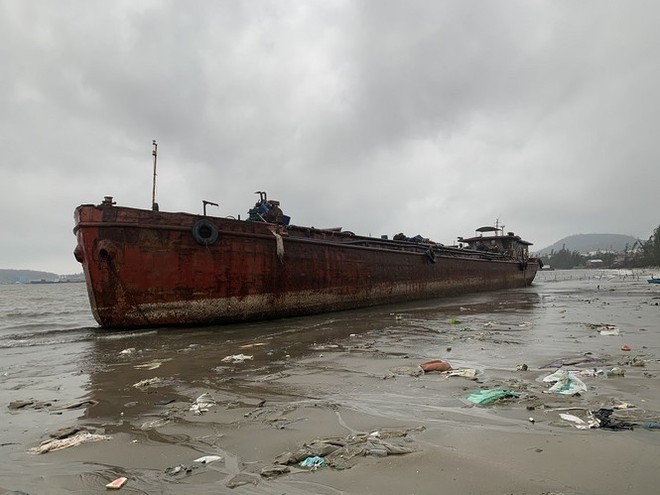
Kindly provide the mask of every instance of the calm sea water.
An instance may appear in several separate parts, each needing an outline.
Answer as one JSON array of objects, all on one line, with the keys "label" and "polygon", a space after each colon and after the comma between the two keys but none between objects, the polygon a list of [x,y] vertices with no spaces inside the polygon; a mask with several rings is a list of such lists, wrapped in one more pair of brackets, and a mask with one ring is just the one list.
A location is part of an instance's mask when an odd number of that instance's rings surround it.
[{"label": "calm sea water", "polygon": [[51,344],[72,341],[83,340],[91,335],[90,330],[98,326],[91,314],[85,284],[81,283],[71,283],[67,284],[26,284],[0,285],[0,348]]}]

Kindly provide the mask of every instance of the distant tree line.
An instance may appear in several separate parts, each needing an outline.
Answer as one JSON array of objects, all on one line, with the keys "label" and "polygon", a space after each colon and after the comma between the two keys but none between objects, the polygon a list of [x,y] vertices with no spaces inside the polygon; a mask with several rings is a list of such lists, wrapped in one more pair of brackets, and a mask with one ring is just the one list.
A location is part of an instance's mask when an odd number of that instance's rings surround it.
[{"label": "distant tree line", "polygon": [[632,246],[627,244],[626,245],[623,253],[599,252],[589,256],[581,254],[577,251],[570,251],[566,249],[564,244],[560,250],[556,251],[552,250],[549,254],[541,257],[544,264],[559,269],[567,269],[587,266],[589,260],[594,259],[598,259],[603,262],[597,266],[612,268],[631,268],[653,266],[660,266],[660,225],[653,232],[647,241],[637,240]]}]

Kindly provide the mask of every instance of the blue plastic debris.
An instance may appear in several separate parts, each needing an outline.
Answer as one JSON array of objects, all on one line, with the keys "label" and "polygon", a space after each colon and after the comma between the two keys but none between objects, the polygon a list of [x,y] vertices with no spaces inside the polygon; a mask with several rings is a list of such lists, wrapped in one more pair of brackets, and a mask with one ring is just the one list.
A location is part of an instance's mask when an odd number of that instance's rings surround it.
[{"label": "blue plastic debris", "polygon": [[317,456],[310,456],[305,459],[298,464],[302,467],[309,468],[313,470],[322,467],[326,466],[325,458]]}]

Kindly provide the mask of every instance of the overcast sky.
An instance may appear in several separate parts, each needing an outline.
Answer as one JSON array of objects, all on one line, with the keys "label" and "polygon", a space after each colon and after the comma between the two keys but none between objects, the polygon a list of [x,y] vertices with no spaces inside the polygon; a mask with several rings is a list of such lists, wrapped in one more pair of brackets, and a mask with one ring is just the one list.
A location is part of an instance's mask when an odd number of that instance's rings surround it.
[{"label": "overcast sky", "polygon": [[660,4],[656,1],[533,1],[247,0],[215,1],[0,0],[0,268],[22,268],[67,273],[82,271],[74,258],[73,209],[81,203],[98,203],[109,194],[122,206],[151,207],[152,138],[159,142],[157,200],[162,210],[201,213],[203,198],[220,204],[217,215],[245,215],[264,189],[299,226],[340,227],[362,234],[420,234],[447,245],[498,219],[540,249],[575,233],[621,233],[647,239],[659,224]]}]

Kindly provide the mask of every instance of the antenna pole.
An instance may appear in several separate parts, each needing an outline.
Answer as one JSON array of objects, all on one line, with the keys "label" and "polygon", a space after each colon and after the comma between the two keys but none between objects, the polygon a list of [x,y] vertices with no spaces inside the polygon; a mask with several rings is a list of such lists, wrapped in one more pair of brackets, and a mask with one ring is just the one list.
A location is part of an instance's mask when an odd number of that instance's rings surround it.
[{"label": "antenna pole", "polygon": [[156,140],[152,140],[153,149],[152,154],[154,158],[153,165],[153,175],[152,198],[152,211],[158,211],[159,207],[156,201],[156,188],[157,166],[157,151],[158,145]]}]

